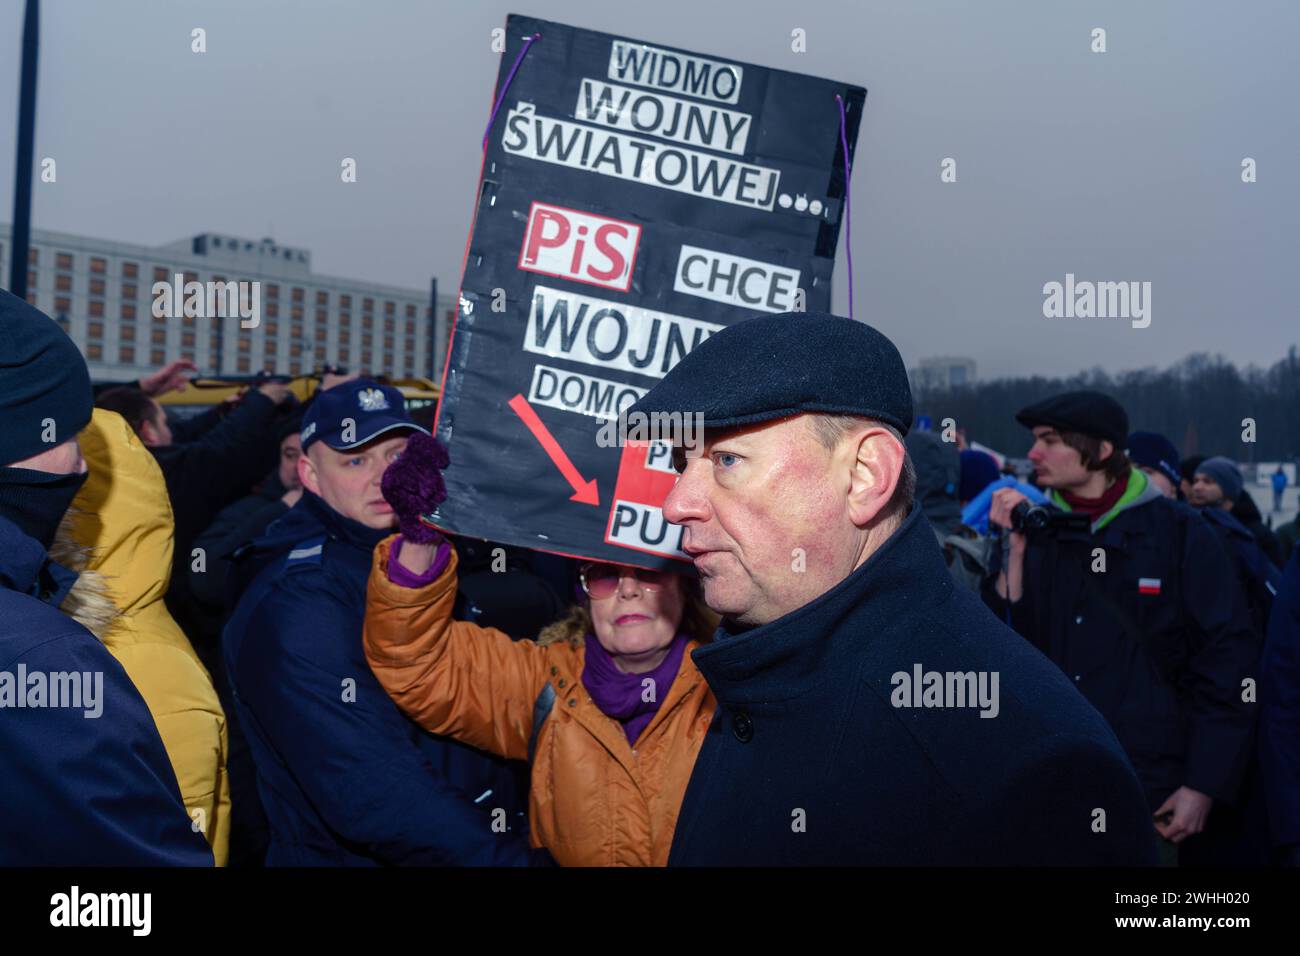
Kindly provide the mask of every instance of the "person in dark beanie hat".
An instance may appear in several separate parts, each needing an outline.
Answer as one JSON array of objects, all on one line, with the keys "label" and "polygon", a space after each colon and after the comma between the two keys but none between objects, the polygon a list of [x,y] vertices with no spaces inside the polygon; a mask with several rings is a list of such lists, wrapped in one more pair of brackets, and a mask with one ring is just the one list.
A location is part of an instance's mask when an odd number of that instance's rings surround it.
[{"label": "person in dark beanie hat", "polygon": [[1236,800],[1247,760],[1255,711],[1241,696],[1242,681],[1254,675],[1258,646],[1251,629],[1244,595],[1222,542],[1203,517],[1159,492],[1143,471],[1132,468],[1122,449],[1127,437],[1127,415],[1109,396],[1096,392],[1072,392],[1035,403],[1015,416],[1034,433],[1029,455],[1040,487],[1049,492],[1050,513],[1075,513],[1083,522],[1049,521],[1044,529],[1029,531],[1014,518],[1025,496],[1011,487],[994,492],[989,521],[1001,531],[984,597],[991,608],[1059,666],[1110,723],[1133,762],[1145,791],[1166,864],[1175,862],[1180,844],[1204,831],[1213,804]]},{"label": "person in dark beanie hat", "polygon": [[1181,478],[1177,451],[1170,440],[1158,433],[1139,431],[1127,436],[1127,455],[1131,462],[1141,469],[1167,498],[1177,498]]},{"label": "person in dark beanie hat", "polygon": [[1190,502],[1208,513],[1230,513],[1237,523],[1249,533],[1275,570],[1280,571],[1284,557],[1281,547],[1276,537],[1264,523],[1262,516],[1244,486],[1244,481],[1238,466],[1226,457],[1216,456],[1203,460],[1195,466],[1190,495]]},{"label": "person in dark beanie hat", "polygon": [[[679,479],[662,504],[664,517],[683,528],[682,548],[693,557],[709,606],[724,617],[713,642],[691,654],[719,702],[679,813],[669,865],[1135,864],[1155,859],[1138,781],[1106,724],[1057,671],[952,581],[930,524],[912,500],[913,477],[902,437],[912,423],[912,400],[902,357],[885,335],[867,325],[833,315],[795,313],[750,318],[723,329],[695,348],[627,412],[620,426],[681,422],[670,436]],[[959,706],[927,709],[922,702],[922,671],[939,663],[956,671],[999,675],[1005,695],[986,687],[980,706],[974,686]],[[1085,821],[1094,806],[1108,807],[1107,833],[1093,833]]]},{"label": "person in dark beanie hat", "polygon": [[[51,561],[47,552],[59,522],[87,475],[76,435],[91,420],[91,389],[85,362],[70,339],[52,319],[8,292],[0,291],[0,486],[0,806],[0,866],[213,865],[213,856],[201,834],[193,830],[171,765],[149,709],[119,663],[91,633],[59,609],[77,576]],[[58,674],[82,678],[76,700],[65,700],[53,687],[33,684],[33,677]]]}]

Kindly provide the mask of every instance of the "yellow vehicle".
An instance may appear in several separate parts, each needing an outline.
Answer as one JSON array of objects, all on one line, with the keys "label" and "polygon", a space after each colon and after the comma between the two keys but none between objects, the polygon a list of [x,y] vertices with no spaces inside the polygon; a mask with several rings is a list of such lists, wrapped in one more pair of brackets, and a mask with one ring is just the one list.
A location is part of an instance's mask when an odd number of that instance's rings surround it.
[{"label": "yellow vehicle", "polygon": [[[244,389],[257,384],[259,380],[250,376],[234,378],[197,377],[191,380],[183,390],[171,392],[158,397],[157,401],[171,414],[181,418],[187,418],[199,414],[236,396]],[[410,412],[438,403],[440,388],[432,380],[420,377],[387,379],[387,383],[397,387],[403,394]],[[318,391],[321,379],[319,373],[295,377],[285,383],[300,402],[304,402]]]}]

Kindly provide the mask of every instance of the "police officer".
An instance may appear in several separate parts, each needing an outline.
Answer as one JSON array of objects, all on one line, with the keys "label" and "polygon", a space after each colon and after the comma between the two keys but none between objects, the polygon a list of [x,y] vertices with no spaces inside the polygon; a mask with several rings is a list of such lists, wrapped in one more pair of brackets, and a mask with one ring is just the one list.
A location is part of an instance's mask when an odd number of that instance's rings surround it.
[{"label": "police officer", "polygon": [[[1216,533],[1201,516],[1165,497],[1123,453],[1129,425],[1125,411],[1113,398],[1095,391],[1075,391],[1050,397],[1019,412],[1017,418],[1035,437],[1029,456],[1056,512],[1083,516],[1082,526],[1010,531],[996,552],[985,598],[992,609],[1052,659],[1109,721],[1140,777],[1162,842],[1162,860],[1173,863],[1177,844],[1202,831],[1214,802],[1235,799],[1248,757],[1255,706],[1243,698],[1243,681],[1255,678],[1258,649],[1233,566]],[[1025,497],[1013,488],[995,491],[989,521],[1005,530],[1020,526],[1012,516]]]},{"label": "police officer", "polygon": [[647,422],[694,414],[704,442],[689,448],[678,434],[674,452],[680,477],[662,504],[700,575],[708,604],[724,618],[714,641],[691,655],[720,703],[689,782],[675,833],[669,865],[930,864],[1126,864],[1154,862],[1154,842],[1138,781],[1107,725],[1056,669],[987,612],[975,595],[953,585],[930,524],[913,502],[914,475],[902,441],[913,415],[904,363],[890,340],[867,325],[827,314],[790,313],[753,318],[725,328],[693,350],[626,414]]},{"label": "police officer", "polygon": [[520,828],[524,822],[513,775],[505,764],[458,743],[427,734],[401,714],[370,671],[362,647],[365,590],[374,546],[396,526],[395,516],[380,492],[380,477],[418,427],[410,418],[399,390],[367,380],[353,380],[319,393],[303,418],[299,474],[305,491],[297,505],[239,557],[236,572],[244,589],[223,636],[223,647],[238,712],[257,771],[258,787],[271,833],[267,865],[525,864],[531,855]]}]

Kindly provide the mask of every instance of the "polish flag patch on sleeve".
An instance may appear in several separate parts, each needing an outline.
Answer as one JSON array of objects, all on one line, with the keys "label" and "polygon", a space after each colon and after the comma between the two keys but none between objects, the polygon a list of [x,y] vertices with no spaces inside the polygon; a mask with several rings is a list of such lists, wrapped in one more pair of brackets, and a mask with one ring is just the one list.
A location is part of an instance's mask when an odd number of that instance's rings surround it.
[{"label": "polish flag patch on sleeve", "polygon": [[1138,582],[1138,589],[1140,594],[1157,595],[1161,593],[1161,579],[1151,578],[1140,578]]}]

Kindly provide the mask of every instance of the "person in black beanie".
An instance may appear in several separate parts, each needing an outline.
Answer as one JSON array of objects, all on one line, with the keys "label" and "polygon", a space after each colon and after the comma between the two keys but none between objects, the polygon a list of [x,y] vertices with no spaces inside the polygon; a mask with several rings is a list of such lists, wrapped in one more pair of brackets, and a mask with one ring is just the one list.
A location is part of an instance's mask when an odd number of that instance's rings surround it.
[{"label": "person in black beanie", "polygon": [[990,608],[1050,658],[1107,719],[1138,771],[1161,842],[1163,863],[1174,864],[1181,844],[1204,831],[1213,805],[1236,801],[1249,756],[1256,707],[1242,699],[1243,680],[1255,677],[1259,643],[1250,626],[1245,598],[1228,554],[1206,519],[1167,497],[1124,454],[1129,425],[1126,412],[1112,397],[1092,390],[1054,395],[1019,412],[1015,418],[1034,434],[1029,455],[1040,487],[1049,492],[1050,513],[1084,516],[1082,525],[1051,522],[1041,530],[1019,524],[1013,516],[1025,496],[1011,487],[994,492],[989,524],[1002,530],[984,596]]},{"label": "person in black beanie", "polygon": [[91,388],[85,361],[57,323],[19,298],[0,290],[0,492],[0,807],[0,866],[102,866],[213,865],[213,856],[201,833],[192,827],[176,779],[150,711],[119,663],[88,630],[58,610],[77,576],[51,561],[47,553],[61,519],[87,476],[76,434],[91,420]]}]

